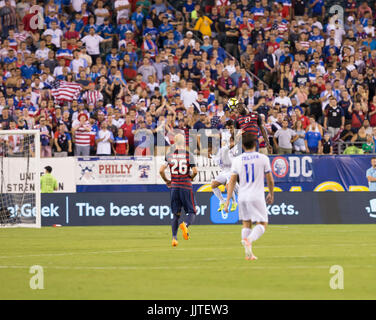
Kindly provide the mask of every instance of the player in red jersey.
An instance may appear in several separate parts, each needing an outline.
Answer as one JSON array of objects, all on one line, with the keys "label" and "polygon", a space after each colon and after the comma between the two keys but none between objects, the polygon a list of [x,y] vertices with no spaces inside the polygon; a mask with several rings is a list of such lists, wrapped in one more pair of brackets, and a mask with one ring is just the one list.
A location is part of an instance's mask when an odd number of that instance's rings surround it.
[{"label": "player in red jersey", "polygon": [[237,139],[239,139],[241,134],[248,133],[254,134],[257,140],[259,132],[259,128],[267,147],[269,153],[271,154],[273,150],[269,142],[268,136],[266,131],[263,125],[260,117],[257,112],[249,112],[246,107],[244,103],[238,103],[235,107],[235,109],[239,115],[235,121],[235,129],[241,130],[237,135]]},{"label": "player in red jersey", "polygon": [[[184,240],[189,240],[189,235],[188,228],[194,221],[196,213],[196,206],[193,192],[192,181],[197,174],[197,169],[193,157],[186,149],[185,138],[183,134],[177,134],[174,138],[174,142],[175,149],[166,156],[166,162],[160,168],[159,173],[166,184],[171,190],[171,209],[173,214],[172,227],[172,246],[178,246],[177,234],[179,227],[182,231]],[[186,219],[179,226],[179,219],[183,207],[186,214]],[[165,171],[168,167],[171,174],[171,179],[167,179]]]}]

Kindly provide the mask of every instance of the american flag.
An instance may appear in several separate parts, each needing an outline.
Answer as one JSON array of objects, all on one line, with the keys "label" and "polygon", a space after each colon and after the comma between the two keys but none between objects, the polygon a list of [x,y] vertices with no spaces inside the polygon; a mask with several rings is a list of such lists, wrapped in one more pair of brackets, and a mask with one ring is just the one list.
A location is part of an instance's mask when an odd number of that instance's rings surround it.
[{"label": "american flag", "polygon": [[76,100],[79,98],[81,91],[81,85],[75,82],[60,81],[56,81],[51,84],[53,89],[51,90],[51,94],[53,97],[56,103],[69,102],[73,102],[71,101]]},{"label": "american flag", "polygon": [[98,101],[98,100],[103,99],[103,96],[99,90],[88,90],[83,94],[82,99],[86,101],[88,104],[92,104],[96,105]]}]

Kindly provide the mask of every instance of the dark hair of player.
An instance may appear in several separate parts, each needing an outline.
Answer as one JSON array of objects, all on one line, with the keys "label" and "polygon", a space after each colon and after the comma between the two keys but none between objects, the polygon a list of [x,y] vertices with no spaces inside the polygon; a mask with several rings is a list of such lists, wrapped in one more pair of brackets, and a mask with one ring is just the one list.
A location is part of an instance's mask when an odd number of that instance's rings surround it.
[{"label": "dark hair of player", "polygon": [[230,127],[234,125],[234,121],[230,119],[231,120],[227,120],[225,124],[225,127]]},{"label": "dark hair of player", "polygon": [[242,136],[242,144],[245,150],[250,150],[254,148],[255,148],[257,141],[257,136],[254,135],[250,133],[244,133]]},{"label": "dark hair of player", "polygon": [[45,168],[48,173],[51,173],[52,171],[52,167],[50,166],[46,166]]}]

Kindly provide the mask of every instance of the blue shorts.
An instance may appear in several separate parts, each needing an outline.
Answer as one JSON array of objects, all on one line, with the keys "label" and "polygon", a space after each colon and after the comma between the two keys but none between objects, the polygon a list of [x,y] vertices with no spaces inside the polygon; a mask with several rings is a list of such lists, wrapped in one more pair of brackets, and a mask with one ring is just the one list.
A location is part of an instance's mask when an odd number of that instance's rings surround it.
[{"label": "blue shorts", "polygon": [[192,213],[196,214],[196,203],[194,195],[192,190],[181,188],[171,188],[171,209],[173,214],[176,214],[181,213],[182,208],[184,209],[185,213]]}]

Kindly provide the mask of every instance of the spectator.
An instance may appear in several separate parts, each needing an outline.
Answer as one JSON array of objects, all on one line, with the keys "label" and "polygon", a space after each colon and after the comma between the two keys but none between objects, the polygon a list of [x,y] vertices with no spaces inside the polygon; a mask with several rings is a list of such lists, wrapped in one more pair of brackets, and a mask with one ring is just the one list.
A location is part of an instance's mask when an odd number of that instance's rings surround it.
[{"label": "spectator", "polygon": [[278,80],[277,78],[278,74],[277,72],[278,68],[278,63],[276,55],[274,54],[274,50],[273,46],[268,46],[267,53],[263,59],[263,62],[266,69],[265,77],[264,78],[266,83],[270,86],[274,87]]},{"label": "spectator", "polygon": [[294,142],[293,145],[293,149],[295,152],[293,153],[304,153],[306,152],[305,139],[306,132],[303,128],[302,126],[302,122],[299,120],[297,120],[293,128],[296,134],[297,138]]},{"label": "spectator", "polygon": [[357,130],[362,126],[365,119],[366,114],[368,111],[368,107],[365,101],[361,101],[363,102],[355,102],[354,105],[351,103],[349,108],[348,111],[351,116],[352,126],[355,130]]},{"label": "spectator", "polygon": [[222,74],[222,76],[218,79],[218,83],[219,95],[222,97],[234,97],[236,94],[236,87],[233,82],[233,81],[230,76],[229,78],[229,73],[227,69],[225,69]]},{"label": "spectator", "polygon": [[329,133],[325,133],[324,138],[322,142],[322,153],[325,155],[332,155],[333,153],[333,147],[332,142],[330,138],[330,134]]},{"label": "spectator", "polygon": [[355,134],[356,133],[354,128],[353,130],[352,126],[351,121],[347,121],[345,124],[344,130],[341,132],[340,136],[340,140],[344,142],[350,142]]},{"label": "spectator", "polygon": [[362,148],[362,150],[366,153],[375,153],[375,143],[371,134],[367,134],[367,139],[365,143],[363,143]]},{"label": "spectator", "polygon": [[180,97],[183,102],[185,108],[189,108],[197,101],[198,97],[198,95],[197,91],[193,89],[193,83],[192,81],[188,81],[187,84],[187,88],[181,91]]},{"label": "spectator", "polygon": [[146,127],[146,123],[145,123],[144,119],[140,119],[137,124],[136,129],[134,132],[135,156],[148,156],[153,154],[154,150],[154,137],[152,131]]},{"label": "spectator", "polygon": [[18,19],[16,9],[12,4],[10,0],[5,0],[4,3],[5,5],[1,8],[0,9],[1,33],[1,34],[3,38],[7,38],[9,34],[9,30],[11,29],[15,29],[17,26]]},{"label": "spectator", "polygon": [[54,157],[65,157],[69,155],[72,155],[72,140],[70,134],[66,131],[66,127],[64,123],[62,123],[58,126],[58,130],[55,132],[54,139],[54,146],[55,148]]},{"label": "spectator", "polygon": [[74,155],[77,156],[89,156],[90,154],[90,137],[91,127],[88,121],[88,117],[85,113],[81,113],[78,117],[76,121],[72,124],[72,134],[74,138],[75,148]]},{"label": "spectator", "polygon": [[110,39],[105,39],[100,36],[100,35],[96,34],[96,31],[94,27],[90,27],[89,34],[84,37],[81,39],[82,43],[86,45],[87,51],[91,58],[93,62],[96,62],[98,57],[100,56],[100,43],[105,42],[110,42],[112,41],[111,37]]},{"label": "spectator", "polygon": [[311,154],[316,154],[320,152],[321,151],[322,143],[321,144],[322,136],[322,131],[318,124],[316,123],[315,118],[316,117],[312,116],[310,118],[310,124],[307,129],[305,136],[305,141],[306,151],[310,153]]},{"label": "spectator", "polygon": [[51,157],[52,155],[52,150],[51,146],[53,141],[52,134],[52,129],[50,125],[47,122],[46,118],[43,115],[39,120],[39,125],[37,125],[37,129],[38,128],[40,132],[41,150],[41,157]]},{"label": "spectator", "polygon": [[198,11],[197,16],[198,14],[198,18],[195,25],[194,30],[198,31],[201,33],[202,37],[209,36],[207,37],[211,37],[212,35],[211,25],[213,24],[213,21],[201,11]]},{"label": "spectator", "polygon": [[331,96],[329,99],[329,106],[327,106],[325,110],[326,114],[324,120],[324,127],[330,134],[331,138],[333,138],[339,131],[340,130],[344,128],[345,119],[343,110],[337,105],[337,101],[335,97]]},{"label": "spectator", "polygon": [[289,120],[285,119],[282,122],[282,128],[279,129],[275,132],[273,140],[274,141],[274,145],[277,149],[278,150],[278,154],[291,154],[292,152],[292,143],[294,143],[299,137],[297,136],[295,131],[289,128],[288,127],[288,121]]},{"label": "spectator", "polygon": [[107,156],[111,155],[112,149],[112,144],[114,141],[113,133],[109,130],[108,131],[108,126],[107,121],[103,121],[101,124],[100,129],[97,134],[96,139],[97,149],[96,154],[99,156]]},{"label": "spectator", "polygon": [[356,147],[361,148],[364,143],[367,143],[367,134],[364,127],[362,125],[357,132],[357,133],[354,134],[351,140],[351,142],[353,142]]}]

